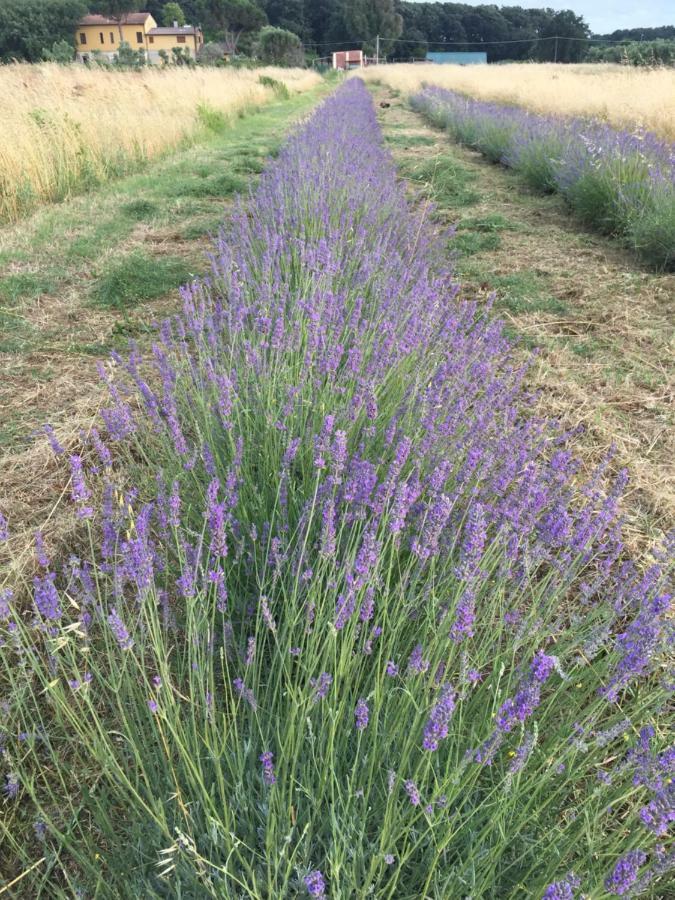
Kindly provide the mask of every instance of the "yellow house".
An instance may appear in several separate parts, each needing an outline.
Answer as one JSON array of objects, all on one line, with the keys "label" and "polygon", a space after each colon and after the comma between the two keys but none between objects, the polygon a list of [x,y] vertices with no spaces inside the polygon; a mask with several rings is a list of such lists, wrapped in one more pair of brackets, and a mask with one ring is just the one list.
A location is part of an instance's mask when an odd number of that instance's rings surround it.
[{"label": "yellow house", "polygon": [[79,62],[88,62],[95,54],[112,61],[119,49],[120,44],[124,41],[134,50],[143,50],[149,63],[157,64],[161,62],[160,51],[164,50],[171,59],[172,48],[180,48],[194,59],[203,43],[203,36],[200,28],[193,26],[179,26],[175,21],[172,27],[158,27],[157,23],[150,13],[140,12],[124,14],[119,19],[95,14],[87,15],[79,21],[75,35],[76,57]]}]

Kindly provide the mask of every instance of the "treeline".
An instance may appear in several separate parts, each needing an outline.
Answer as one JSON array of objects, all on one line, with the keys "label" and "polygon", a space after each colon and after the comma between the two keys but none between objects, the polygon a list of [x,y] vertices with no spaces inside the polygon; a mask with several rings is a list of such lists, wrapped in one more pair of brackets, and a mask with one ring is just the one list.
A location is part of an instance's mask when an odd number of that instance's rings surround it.
[{"label": "treeline", "polygon": [[549,8],[527,9],[518,6],[500,7],[490,5],[474,7],[465,4],[447,3],[422,3],[400,2],[399,6],[404,22],[402,38],[412,42],[401,55],[421,56],[426,47],[433,49],[445,49],[440,45],[447,42],[446,50],[486,50],[489,61],[536,59],[542,61],[556,60],[566,62],[580,61],[583,57],[590,30],[582,17],[569,10],[555,11]]},{"label": "treeline", "polygon": [[[88,11],[117,15],[131,11],[149,11],[160,24],[177,15],[188,23],[201,25],[209,42],[222,42],[230,51],[245,55],[257,52],[261,30],[271,26],[298,36],[309,56],[328,57],[334,50],[356,46],[373,55],[376,35],[380,35],[380,53],[391,58],[406,59],[423,58],[429,50],[486,50],[489,61],[526,60],[573,62],[588,58],[591,32],[583,18],[570,10],[528,9],[522,7],[431,2],[415,3],[404,0],[179,0],[179,4],[158,0],[104,0],[95,3],[84,0],[0,0],[0,59],[39,60],[55,41],[71,41],[76,21]],[[617,31],[607,36],[593,36],[597,40],[675,40],[675,26]],[[601,50],[590,52],[590,59],[615,59],[616,52]],[[283,43],[283,35],[277,31],[270,37]]]},{"label": "treeline", "polygon": [[589,49],[586,60],[590,62],[609,62],[642,67],[675,66],[675,39],[658,39],[656,40],[643,40],[617,44],[609,44],[594,46]]},{"label": "treeline", "polygon": [[613,41],[646,42],[650,42],[658,40],[675,40],[675,25],[671,26],[664,26],[649,28],[620,29],[608,34],[597,35],[597,34],[592,35],[594,39]]}]

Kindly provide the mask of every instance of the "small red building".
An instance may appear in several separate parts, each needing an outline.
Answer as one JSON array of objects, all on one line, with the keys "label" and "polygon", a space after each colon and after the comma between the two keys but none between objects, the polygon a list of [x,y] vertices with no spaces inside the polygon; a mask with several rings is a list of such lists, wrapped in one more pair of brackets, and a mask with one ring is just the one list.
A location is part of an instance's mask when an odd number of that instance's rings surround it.
[{"label": "small red building", "polygon": [[365,62],[364,55],[362,50],[347,50],[333,53],[333,69],[345,70],[365,67]]}]

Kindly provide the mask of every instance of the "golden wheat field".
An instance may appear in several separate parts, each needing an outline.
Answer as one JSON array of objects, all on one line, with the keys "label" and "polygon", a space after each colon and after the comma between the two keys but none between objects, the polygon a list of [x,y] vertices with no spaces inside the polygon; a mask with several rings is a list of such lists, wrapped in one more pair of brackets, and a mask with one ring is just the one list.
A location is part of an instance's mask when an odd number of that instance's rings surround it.
[{"label": "golden wheat field", "polygon": [[411,93],[428,83],[458,91],[482,100],[491,100],[524,106],[537,112],[598,117],[620,127],[648,129],[670,140],[675,140],[675,68],[654,70],[616,65],[584,64],[551,64],[513,63],[488,66],[471,66],[424,64],[396,64],[368,69],[365,73],[366,80],[376,80],[405,93]]},{"label": "golden wheat field", "polygon": [[261,74],[284,84],[291,92],[303,92],[320,83],[319,75],[305,70],[272,68],[230,71],[223,69],[147,69],[137,73],[51,64],[32,65],[19,63],[0,67],[0,93],[3,119],[0,134],[0,221],[15,219],[38,203],[62,198],[87,183],[103,180],[138,161],[156,156],[194,133],[200,126],[266,103],[274,97],[274,88],[260,83]]}]

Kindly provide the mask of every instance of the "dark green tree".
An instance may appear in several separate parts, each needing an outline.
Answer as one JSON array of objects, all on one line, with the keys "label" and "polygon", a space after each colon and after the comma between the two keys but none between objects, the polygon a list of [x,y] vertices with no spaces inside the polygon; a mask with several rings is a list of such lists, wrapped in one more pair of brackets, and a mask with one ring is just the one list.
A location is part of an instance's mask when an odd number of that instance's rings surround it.
[{"label": "dark green tree", "polygon": [[186,17],[180,5],[176,2],[169,2],[162,7],[161,22],[164,26],[168,27],[172,26],[174,21],[180,26],[186,25]]},{"label": "dark green tree", "polygon": [[537,46],[537,58],[543,61],[572,62],[577,62],[584,58],[588,45],[588,39],[590,35],[590,29],[583,19],[568,9],[553,14],[541,31],[540,36],[543,40]]},{"label": "dark green tree", "polygon": [[429,46],[424,35],[419,29],[413,28],[402,33],[402,40],[406,42],[401,44],[399,49],[395,51],[395,56],[407,59],[425,59]]},{"label": "dark green tree", "polygon": [[305,62],[303,47],[299,37],[293,32],[272,26],[266,26],[261,30],[258,45],[258,52],[261,59],[265,64],[284,66],[303,66]]},{"label": "dark green tree", "polygon": [[394,0],[339,0],[333,18],[331,30],[336,40],[359,45],[370,55],[375,54],[376,44],[376,36],[380,36],[380,55],[385,56],[390,54],[394,47],[393,40],[401,35],[403,28],[403,18],[395,9]]},{"label": "dark green tree", "polygon": [[306,33],[305,16],[305,7],[311,3],[306,4],[303,0],[257,0],[266,14],[270,24],[293,32],[301,37],[305,37]]},{"label": "dark green tree", "polygon": [[6,61],[13,59],[37,62],[42,59],[44,49],[52,47],[56,42],[66,41],[72,46],[77,22],[87,11],[86,4],[80,0],[0,0],[0,59]]},{"label": "dark green tree", "polygon": [[[305,0],[304,7],[304,19],[306,31],[306,40],[320,44],[329,40],[329,28],[331,19],[335,6],[335,0]],[[324,55],[328,52],[325,47],[317,46],[318,55]]]},{"label": "dark green tree", "polygon": [[244,33],[257,32],[268,21],[262,8],[249,0],[208,0],[207,12],[215,35],[224,42],[230,54],[236,54],[239,41]]}]

